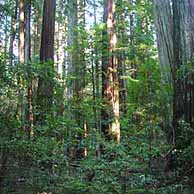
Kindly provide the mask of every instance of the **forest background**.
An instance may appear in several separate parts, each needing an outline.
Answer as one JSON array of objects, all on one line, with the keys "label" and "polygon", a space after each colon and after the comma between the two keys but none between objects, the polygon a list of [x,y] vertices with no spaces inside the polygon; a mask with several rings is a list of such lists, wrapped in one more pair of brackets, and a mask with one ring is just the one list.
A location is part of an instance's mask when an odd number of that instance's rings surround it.
[{"label": "forest background", "polygon": [[194,73],[193,62],[194,40],[194,0],[59,0],[0,0],[0,193],[36,194],[41,193],[57,194],[74,193],[108,194],[115,193],[121,194],[158,193],[170,194],[175,193],[186,194],[194,192],[194,145],[193,141],[194,135]]}]

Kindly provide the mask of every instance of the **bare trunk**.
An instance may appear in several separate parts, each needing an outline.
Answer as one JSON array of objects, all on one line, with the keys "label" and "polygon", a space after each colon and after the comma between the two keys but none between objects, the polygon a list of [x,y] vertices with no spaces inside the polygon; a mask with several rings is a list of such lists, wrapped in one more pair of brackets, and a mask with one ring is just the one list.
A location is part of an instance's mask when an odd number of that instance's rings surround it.
[{"label": "bare trunk", "polygon": [[10,65],[14,64],[13,63],[13,52],[14,42],[16,35],[16,28],[17,18],[18,10],[17,12],[18,6],[18,0],[16,0],[15,8],[14,13],[14,15],[12,15],[12,28],[11,26],[12,30],[11,28],[10,43],[9,53]]},{"label": "bare trunk", "polygon": [[34,18],[32,28],[32,46],[31,50],[33,58],[38,58],[40,53],[39,51],[40,51],[41,35],[41,30],[42,16],[41,18],[42,12],[42,8],[41,10],[42,5],[42,1],[41,1],[36,5],[37,7],[33,9],[34,13]]},{"label": "bare trunk", "polygon": [[[26,21],[25,30],[25,63],[28,63],[29,67],[31,64],[30,65],[31,57],[31,0],[28,0],[25,7],[26,11],[25,12]],[[28,94],[28,100],[27,98],[28,104],[28,108],[27,112],[28,118],[28,124],[27,129],[29,132],[29,137],[33,132],[33,120],[34,122],[33,108],[32,104],[33,100],[33,93],[32,84],[32,80],[29,81],[29,82],[27,94]]]},{"label": "bare trunk", "polygon": [[[101,131],[100,114],[100,112],[97,107],[98,107],[98,102],[100,98],[100,70],[99,65],[100,67],[99,60],[99,51],[97,45],[97,43],[95,43],[95,37],[94,38],[95,47],[94,45],[93,59],[94,57],[92,69],[93,71],[93,92],[94,106],[94,110],[95,124],[96,130],[97,128],[100,132]],[[96,1],[94,0],[93,6],[94,22],[94,26],[98,25],[97,24],[97,18]]]},{"label": "bare trunk", "polygon": [[[75,42],[77,34],[75,30],[75,26],[76,27],[78,23],[77,18],[77,0],[69,0],[68,3],[69,7],[68,14],[68,35],[67,46],[72,49],[71,53],[69,50],[68,55],[67,73],[67,75],[70,77],[72,77],[75,70],[76,57],[76,55],[74,59],[75,51],[73,51],[75,46]],[[67,82],[67,94],[68,98],[71,98],[73,95],[73,83],[71,79],[68,79]]]},{"label": "bare trunk", "polygon": [[156,29],[157,31],[157,39],[159,51],[159,57],[161,66],[171,70],[167,74],[168,80],[171,85],[172,82],[173,92],[173,101],[172,105],[173,113],[172,123],[174,130],[174,139],[177,146],[180,142],[179,142],[181,135],[181,129],[179,123],[180,120],[184,120],[192,125],[193,125],[194,107],[194,88],[192,84],[193,76],[190,65],[193,66],[192,61],[193,54],[194,48],[194,30],[193,26],[194,16],[194,2],[189,0],[172,0],[172,3],[170,0],[158,1],[160,0],[155,0]]},{"label": "bare trunk", "polygon": [[194,48],[193,44],[194,40],[193,35],[194,37],[194,30],[193,26],[194,16],[193,11],[194,13],[194,2],[187,0],[182,1],[178,0],[177,1],[173,0],[172,2],[173,12],[173,35],[174,33],[173,40],[174,61],[173,66],[173,87],[174,91],[173,100],[173,125],[176,129],[176,139],[177,145],[179,139],[181,136],[181,130],[179,124],[179,119],[183,119],[192,125],[193,123],[194,109],[193,104],[194,98],[193,94],[194,90],[192,81],[193,79],[193,74],[189,66],[191,64],[193,67],[192,60]]},{"label": "bare trunk", "polygon": [[155,21],[157,36],[157,41],[159,53],[159,57],[160,63],[161,66],[165,76],[165,80],[169,82],[170,83],[172,83],[172,79],[171,70],[173,67],[173,57],[174,59],[173,50],[173,26],[172,9],[170,4],[170,0],[162,0],[164,1],[158,0],[154,0],[155,16]]},{"label": "bare trunk", "polygon": [[19,0],[19,22],[20,20],[19,27],[19,61],[22,65],[25,61],[25,49],[24,51],[25,43],[25,4],[24,0]]},{"label": "bare trunk", "polygon": [[[18,3],[19,9],[19,39],[18,50],[18,54],[19,64],[22,64],[22,66],[25,62],[25,0],[19,0],[19,5]],[[24,95],[23,88],[21,88],[18,92],[18,95],[20,103],[18,105],[18,113],[20,116],[21,123],[22,125],[23,130],[24,128],[25,114],[24,99]],[[22,82],[23,84],[22,76],[18,76],[18,85],[22,86],[23,87]]]},{"label": "bare trunk", "polygon": [[28,2],[26,2],[25,11],[25,63],[28,63],[31,58],[31,35],[30,37],[31,29],[31,2],[32,1],[28,0]]},{"label": "bare trunk", "polygon": [[119,91],[118,68],[118,63],[117,58],[115,52],[116,45],[115,20],[115,4],[114,0],[106,0],[105,2],[104,13],[104,21],[106,24],[106,29],[103,34],[104,36],[105,41],[108,41],[108,45],[104,48],[103,52],[102,63],[102,94],[104,105],[103,109],[102,110],[102,130],[108,140],[112,139],[117,141],[118,143],[120,140],[120,134],[119,111]]},{"label": "bare trunk", "polygon": [[[85,53],[85,47],[84,43],[85,39],[82,33],[79,32],[75,35],[77,35],[77,37],[75,41],[75,51],[76,51],[75,55],[77,55],[77,60],[75,66],[75,81],[74,90],[75,106],[79,108],[77,109],[75,112],[75,119],[79,127],[84,130],[84,132],[78,134],[79,146],[79,148],[77,152],[77,157],[80,158],[85,157],[87,154],[87,147],[82,143],[86,141],[83,140],[86,139],[88,135],[88,127],[85,112],[81,111],[80,110],[80,106],[84,97],[84,93],[83,90],[86,84],[85,76],[86,72]],[[78,0],[77,3],[77,21],[80,28],[83,32],[85,29],[85,12],[86,4],[85,0]]]},{"label": "bare trunk", "polygon": [[[171,0],[163,0],[165,1],[158,0],[154,0],[155,26],[156,27],[157,43],[158,48],[159,60],[162,72],[162,81],[169,84],[171,89],[172,87],[173,89],[173,80],[172,76],[173,66],[174,55],[173,46],[173,20],[172,11]],[[168,141],[173,144],[175,144],[175,131],[171,123],[172,123],[173,111],[173,101],[169,101],[164,105],[167,111],[167,113],[164,119],[165,120],[164,125],[165,130],[166,128],[166,133]],[[172,95],[170,91],[167,95]]]},{"label": "bare trunk", "polygon": [[63,27],[59,21],[57,24],[57,31],[56,35],[57,34],[56,38],[57,42],[56,59],[57,65],[57,70],[59,79],[63,79],[62,78],[64,71],[63,65],[64,63],[64,44],[63,31]]},{"label": "bare trunk", "polygon": [[52,107],[53,95],[53,85],[52,80],[54,67],[53,62],[54,64],[54,42],[55,22],[55,18],[56,0],[45,0],[44,2],[43,17],[42,30],[41,39],[40,60],[43,64],[43,69],[45,73],[45,75],[40,75],[39,79],[38,88],[38,97],[37,97],[39,108],[39,116],[38,120],[42,123],[44,123],[46,118],[46,114],[49,113]]},{"label": "bare trunk", "polygon": [[[123,48],[127,47],[126,42],[127,44],[127,40],[126,35],[127,33],[124,26],[120,26],[118,30],[118,39],[120,44],[119,45],[121,49],[119,49],[118,57],[119,75],[119,85],[120,91],[119,89],[120,103],[120,111],[123,116],[126,116],[127,112],[127,104],[128,92],[126,78],[126,58],[125,51]],[[118,19],[117,19],[120,24],[126,22],[126,14],[121,12],[119,12],[118,15]],[[132,26],[130,26],[130,36],[131,34],[132,29],[131,31]],[[130,16],[130,21],[131,23],[132,19]],[[123,3],[122,0],[120,0],[121,4]],[[121,10],[123,10],[122,8]]]}]

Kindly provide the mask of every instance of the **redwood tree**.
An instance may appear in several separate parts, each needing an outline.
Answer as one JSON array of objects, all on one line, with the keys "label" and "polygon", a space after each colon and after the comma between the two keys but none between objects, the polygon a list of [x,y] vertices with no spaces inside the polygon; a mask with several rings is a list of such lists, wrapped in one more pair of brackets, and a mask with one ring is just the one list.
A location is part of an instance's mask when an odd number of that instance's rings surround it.
[{"label": "redwood tree", "polygon": [[106,27],[103,33],[104,42],[104,46],[102,56],[102,96],[103,100],[102,115],[102,130],[105,135],[106,139],[110,140],[112,139],[117,141],[118,143],[120,140],[120,134],[119,111],[119,91],[118,68],[118,63],[116,54],[115,49],[116,51],[116,43],[115,22],[116,24],[115,15],[115,1],[113,0],[106,0],[104,6],[104,14],[103,18],[106,25]]},{"label": "redwood tree", "polygon": [[166,66],[170,70],[168,74],[168,78],[171,82],[173,90],[172,111],[172,122],[174,142],[178,147],[180,142],[178,141],[182,139],[182,130],[179,121],[183,120],[193,126],[194,106],[194,96],[193,77],[194,77],[192,72],[193,64],[194,38],[194,30],[193,26],[194,16],[194,2],[189,0],[163,0],[165,1],[154,0],[155,7],[157,38],[159,53],[160,62],[163,67]]},{"label": "redwood tree", "polygon": [[25,61],[25,54],[24,50],[25,52],[24,46],[25,48],[25,2],[24,0],[20,0],[19,3],[19,51],[18,49],[19,53],[19,61],[20,63],[24,63]]},{"label": "redwood tree", "polygon": [[42,64],[42,71],[40,76],[39,77],[38,90],[38,94],[37,101],[39,109],[39,116],[38,120],[43,123],[45,119],[45,114],[49,112],[52,106],[53,96],[53,82],[52,78],[54,67],[54,42],[55,22],[55,18],[56,0],[44,0],[43,17],[42,28],[41,39],[40,60]]},{"label": "redwood tree", "polygon": [[192,60],[194,48],[193,42],[194,44],[194,30],[193,26],[194,16],[193,11],[194,13],[194,2],[189,0],[179,1],[181,0],[172,0],[173,20],[173,48],[174,56],[172,73],[173,83],[173,90],[174,94],[173,99],[173,125],[176,129],[176,140],[180,140],[178,139],[181,138],[181,126],[179,126],[179,120],[182,119],[189,123],[193,126],[194,106],[194,93],[193,80],[194,76],[192,71],[193,67],[193,62]]},{"label": "redwood tree", "polygon": [[15,3],[14,14],[12,16],[11,22],[12,21],[11,27],[10,40],[9,55],[10,61],[10,65],[14,64],[13,63],[13,45],[16,35],[16,29],[17,31],[16,27],[18,15],[18,0],[16,0]]}]

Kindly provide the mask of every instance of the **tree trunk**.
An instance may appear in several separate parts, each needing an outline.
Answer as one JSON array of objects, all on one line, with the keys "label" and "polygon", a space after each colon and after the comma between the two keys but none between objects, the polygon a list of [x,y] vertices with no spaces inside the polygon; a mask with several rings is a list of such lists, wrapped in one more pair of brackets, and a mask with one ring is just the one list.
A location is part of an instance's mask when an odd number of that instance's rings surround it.
[{"label": "tree trunk", "polygon": [[56,4],[56,0],[46,0],[44,1],[43,16],[43,20],[42,29],[41,40],[40,59],[41,62],[45,62],[51,60],[53,63],[54,59],[54,41],[55,23],[55,14]]},{"label": "tree trunk", "polygon": [[157,36],[157,40],[159,56],[160,64],[164,73],[165,79],[168,83],[172,83],[172,79],[171,70],[173,67],[173,61],[174,57],[173,52],[173,27],[172,22],[173,24],[172,12],[172,8],[170,5],[170,0],[162,0],[164,1],[158,0],[154,0],[155,16],[155,23]]},{"label": "tree trunk", "polygon": [[168,67],[165,69],[170,69],[170,73],[167,73],[168,80],[171,85],[172,82],[173,92],[173,97],[172,108],[173,112],[172,125],[174,129],[174,137],[176,145],[179,146],[181,138],[181,128],[179,124],[179,120],[183,120],[192,125],[193,125],[194,107],[194,95],[193,78],[193,74],[190,68],[193,68],[193,64],[192,60],[194,48],[194,30],[193,26],[194,16],[194,2],[189,0],[165,0],[163,1],[155,0],[155,9],[156,21],[157,39],[159,51],[159,56],[160,62],[162,67]]},{"label": "tree trunk", "polygon": [[[31,0],[28,0],[28,2],[26,2],[25,11],[26,24],[25,25],[25,61],[26,65],[28,63],[29,67],[31,65],[30,60],[31,62]],[[33,108],[32,104],[33,100],[33,93],[32,80],[29,80],[28,87],[27,95],[28,95],[27,99],[28,103],[27,113],[28,123],[27,130],[29,133],[29,138],[31,134],[32,134],[33,126],[34,117],[33,112]]]},{"label": "tree trunk", "polygon": [[70,78],[67,82],[67,95],[69,99],[73,96],[73,89],[74,85],[72,80],[71,78],[73,75],[74,74],[77,54],[74,47],[75,47],[76,42],[77,33],[75,29],[75,28],[78,24],[77,13],[77,0],[69,0],[68,3],[69,7],[68,12],[68,33],[67,46],[72,49],[72,50],[68,52],[68,59],[67,70],[67,74]]},{"label": "tree trunk", "polygon": [[[18,54],[19,64],[22,64],[22,66],[25,62],[25,0],[19,0],[19,34]],[[22,128],[24,128],[25,115],[24,98],[24,93],[22,89],[21,88],[18,92],[18,95],[20,103],[18,105],[18,114],[20,115],[21,125],[22,123]],[[18,76],[18,85],[22,86],[23,88],[23,80],[22,76]]]},{"label": "tree trunk", "polygon": [[194,47],[193,42],[194,44],[194,30],[193,26],[194,16],[193,11],[194,13],[194,2],[187,0],[182,1],[178,0],[172,0],[173,16],[173,45],[174,57],[172,74],[173,80],[173,86],[174,91],[173,96],[173,125],[176,130],[176,141],[179,145],[178,139],[181,138],[181,129],[178,122],[182,119],[188,123],[193,124],[194,108],[193,104],[194,100],[193,91],[194,93],[193,80],[194,75],[192,74],[190,64],[193,68],[192,54],[193,56]]},{"label": "tree trunk", "polygon": [[31,0],[29,0],[26,2],[25,9],[25,63],[28,63],[31,58],[31,34],[30,36],[31,32]]},{"label": "tree trunk", "polygon": [[54,64],[53,66],[54,60],[54,42],[55,22],[55,18],[56,0],[44,0],[43,17],[42,30],[41,39],[40,60],[42,63],[42,69],[44,73],[44,75],[40,75],[39,77],[37,102],[39,107],[39,116],[38,120],[42,123],[44,123],[46,118],[46,114],[49,113],[52,107],[53,95],[53,79]]},{"label": "tree trunk", "polygon": [[[100,70],[99,65],[100,67],[99,60],[99,51],[98,47],[97,42],[95,39],[99,35],[96,35],[93,37],[94,41],[94,52],[92,52],[93,54],[93,63],[92,67],[93,73],[93,92],[94,106],[93,111],[94,109],[95,126],[99,131],[101,131],[100,114],[100,112],[98,108],[97,109],[100,97]],[[96,0],[93,1],[93,6],[94,22],[94,26],[97,26],[97,7]]]},{"label": "tree trunk", "polygon": [[9,53],[10,65],[14,64],[13,63],[13,52],[14,42],[16,35],[16,30],[17,16],[18,10],[17,12],[18,6],[18,0],[16,0],[15,4],[15,8],[14,13],[12,16],[12,28],[11,26],[12,30],[11,28],[10,43]]},{"label": "tree trunk", "polygon": [[[172,78],[173,62],[174,58],[173,49],[173,20],[172,11],[171,0],[163,0],[165,1],[158,0],[154,0],[154,12],[155,24],[157,39],[157,44],[159,56],[159,60],[162,72],[163,77],[162,81],[169,84],[170,88],[173,88]],[[175,131],[172,125],[173,109],[173,101],[167,101],[165,108],[167,110],[167,114],[165,116],[164,121],[164,129],[166,130],[166,134],[168,142],[172,144],[175,144]],[[168,91],[168,96],[172,95],[172,93]]]},{"label": "tree trunk", "polygon": [[[124,25],[123,25],[118,28],[118,34],[119,50],[118,57],[119,75],[119,85],[120,91],[119,89],[120,105],[120,114],[121,112],[122,116],[126,116],[127,112],[127,103],[128,93],[126,77],[126,57],[124,48],[127,47],[126,42],[127,44],[128,39],[127,41],[126,35],[127,33],[125,28]],[[120,9],[121,11],[116,15],[118,15],[118,19],[117,20],[119,24],[122,24],[126,22],[126,14],[122,12],[123,8],[122,6],[121,8]],[[124,1],[120,0],[120,5],[121,7],[123,3],[123,2]],[[131,21],[131,16],[130,18],[130,23]],[[130,27],[131,29],[131,26]],[[131,35],[131,32],[130,33]]]},{"label": "tree trunk", "polygon": [[40,27],[42,23],[42,16],[41,18],[42,12],[42,7],[43,3],[41,2],[44,0],[40,0],[36,5],[36,6],[31,7],[33,8],[34,16],[32,22],[33,22],[32,27],[32,54],[33,58],[37,59],[38,57],[39,59],[40,51],[41,35],[41,27]]},{"label": "tree trunk", "polygon": [[25,49],[24,51],[25,43],[25,1],[23,0],[19,0],[19,63],[23,64],[25,61]]},{"label": "tree trunk", "polygon": [[119,111],[119,91],[118,68],[118,64],[117,57],[115,53],[116,46],[115,19],[115,4],[114,0],[107,0],[105,1],[104,10],[104,16],[103,18],[106,25],[106,28],[103,34],[104,41],[107,41],[107,46],[104,42],[103,54],[102,59],[102,96],[103,100],[102,117],[102,130],[105,135],[106,139],[111,140],[116,140],[118,143],[120,140],[120,134]]}]

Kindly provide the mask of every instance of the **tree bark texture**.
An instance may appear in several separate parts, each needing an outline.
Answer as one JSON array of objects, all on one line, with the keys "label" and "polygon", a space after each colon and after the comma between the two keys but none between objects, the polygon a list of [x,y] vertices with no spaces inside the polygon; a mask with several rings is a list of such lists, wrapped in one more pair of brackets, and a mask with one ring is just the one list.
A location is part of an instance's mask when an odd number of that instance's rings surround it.
[{"label": "tree bark texture", "polygon": [[170,5],[170,0],[162,0],[164,1],[158,0],[154,0],[155,16],[155,24],[156,28],[157,40],[159,54],[159,58],[160,64],[162,68],[163,72],[165,72],[165,80],[169,82],[170,83],[172,83],[172,77],[171,72],[170,72],[173,67],[173,61],[174,57],[173,52],[173,24],[172,9]]},{"label": "tree bark texture", "polygon": [[104,41],[108,42],[107,46],[103,41],[104,46],[103,50],[102,63],[102,96],[103,100],[102,117],[102,130],[108,140],[112,139],[117,141],[118,143],[120,140],[120,134],[119,111],[119,91],[118,68],[118,64],[117,57],[115,53],[116,46],[115,19],[115,4],[114,0],[107,0],[105,1],[104,10],[104,23],[106,24],[106,28],[103,33],[103,35]]},{"label": "tree bark texture", "polygon": [[[173,125],[177,128],[179,128],[179,123],[177,122],[181,119],[185,119],[184,120],[192,125],[193,124],[194,108],[194,85],[193,87],[194,76],[192,72],[193,66],[193,62],[192,60],[194,48],[194,26],[193,28],[194,20],[194,2],[189,0],[182,1],[178,0],[177,1],[173,0],[172,2],[173,16],[173,50],[174,54],[173,69],[172,73],[173,73],[174,96],[173,103]],[[177,136],[179,136],[181,132],[177,130]]]},{"label": "tree bark texture", "polygon": [[[128,40],[127,41],[126,35],[127,33],[125,28],[124,25],[123,25],[119,27],[118,26],[117,33],[118,31],[118,36],[119,47],[122,49],[119,49],[118,53],[118,57],[119,81],[119,85],[120,91],[119,89],[120,103],[120,114],[122,114],[122,116],[126,116],[127,112],[127,105],[128,93],[126,77],[127,76],[126,63],[126,54],[124,48],[128,46],[127,44]],[[123,0],[119,0],[121,8],[118,10],[117,15],[117,21],[119,24],[124,24],[126,21],[126,14],[122,12],[123,8],[122,3],[123,5]],[[131,16],[130,18],[130,23],[131,21]],[[131,25],[131,23],[129,24]],[[129,27],[131,28],[131,26]],[[130,33],[131,35],[131,32]]]},{"label": "tree bark texture", "polygon": [[55,22],[55,18],[56,0],[44,0],[43,17],[42,30],[41,39],[40,60],[42,64],[42,73],[39,77],[38,90],[38,97],[37,97],[39,109],[39,116],[38,120],[42,121],[43,123],[45,119],[45,115],[51,110],[53,98],[53,82],[52,78],[53,78],[54,67],[53,62],[54,64],[54,42]]},{"label": "tree bark texture", "polygon": [[175,141],[177,142],[181,135],[181,128],[179,124],[179,120],[183,120],[192,125],[193,125],[194,107],[194,85],[193,87],[194,76],[192,72],[193,67],[194,35],[194,1],[188,0],[164,0],[162,1],[158,0],[154,0],[155,5],[156,27],[160,63],[162,67],[166,67],[171,70],[168,73],[168,80],[171,85],[172,83],[173,93],[172,111],[173,113],[172,123],[175,133]]},{"label": "tree bark texture", "polygon": [[23,0],[19,0],[19,61],[22,65],[25,61],[25,49],[24,51],[25,43],[25,1]]},{"label": "tree bark texture", "polygon": [[16,35],[16,29],[17,31],[16,27],[17,21],[18,13],[17,9],[18,11],[18,0],[16,0],[15,4],[15,8],[14,13],[12,16],[12,25],[11,29],[10,42],[9,52],[10,64],[11,66],[13,63],[13,54],[14,42]]}]

